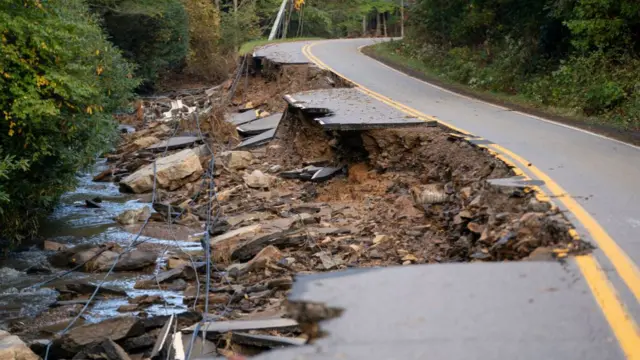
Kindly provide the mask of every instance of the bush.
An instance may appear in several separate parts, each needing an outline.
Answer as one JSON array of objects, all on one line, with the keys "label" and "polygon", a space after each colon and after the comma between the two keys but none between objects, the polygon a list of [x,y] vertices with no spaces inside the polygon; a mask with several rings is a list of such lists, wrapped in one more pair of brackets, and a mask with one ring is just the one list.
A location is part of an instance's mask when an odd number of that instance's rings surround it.
[{"label": "bush", "polygon": [[42,2],[38,0],[23,0],[18,4],[13,0],[0,0],[0,147],[0,236],[15,241],[37,232],[37,219],[52,209],[61,194],[75,187],[75,173],[82,167],[90,164],[98,153],[109,148],[116,133],[115,124],[110,113],[127,102],[138,83],[132,76],[133,66],[122,58],[121,53],[109,43],[95,19],[88,12],[83,0],[67,0],[60,2]]},{"label": "bush", "polygon": [[113,43],[122,50],[125,57],[138,65],[136,75],[144,80],[145,90],[152,88],[160,73],[183,66],[188,52],[189,39],[188,16],[180,0],[89,0],[92,10],[103,18],[103,24]]}]

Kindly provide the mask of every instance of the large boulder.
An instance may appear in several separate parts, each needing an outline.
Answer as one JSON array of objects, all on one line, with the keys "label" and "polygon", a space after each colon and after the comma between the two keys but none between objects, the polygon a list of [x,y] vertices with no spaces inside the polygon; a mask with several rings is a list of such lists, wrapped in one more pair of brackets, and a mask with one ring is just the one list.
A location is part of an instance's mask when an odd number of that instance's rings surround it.
[{"label": "large boulder", "polygon": [[21,339],[5,331],[0,330],[0,360],[36,360],[40,359]]},{"label": "large boulder", "polygon": [[[158,159],[156,163],[157,186],[163,189],[174,190],[189,182],[194,181],[202,175],[203,171],[198,155],[192,149],[186,149],[177,153]],[[153,163],[145,166],[125,178],[121,181],[121,185],[126,189],[136,193],[144,193],[152,190],[154,179]]]}]

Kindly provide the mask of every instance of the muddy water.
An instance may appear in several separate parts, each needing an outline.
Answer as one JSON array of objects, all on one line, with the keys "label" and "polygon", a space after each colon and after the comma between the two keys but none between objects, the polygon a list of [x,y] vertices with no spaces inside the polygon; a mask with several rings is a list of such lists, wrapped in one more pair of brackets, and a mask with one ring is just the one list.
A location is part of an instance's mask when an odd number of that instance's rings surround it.
[{"label": "muddy water", "polygon": [[[59,206],[49,218],[43,222],[41,229],[42,238],[71,246],[83,244],[99,244],[107,242],[115,242],[124,247],[131,243],[135,236],[119,227],[114,218],[125,210],[141,208],[150,205],[129,195],[121,194],[115,184],[92,182],[92,176],[106,168],[103,160],[94,167],[92,172],[80,175],[78,186],[75,190],[64,195]],[[104,273],[91,274],[82,272],[72,272],[61,279],[41,287],[33,286],[62,273],[65,269],[57,269],[49,265],[47,258],[50,253],[42,250],[41,244],[34,244],[0,259],[0,328],[6,327],[11,320],[34,316],[49,308],[56,301],[57,293],[49,287],[64,281],[82,280],[97,284],[105,277]],[[157,305],[145,310],[149,315],[181,312],[185,310],[181,292],[154,290],[140,290],[132,289],[137,279],[149,274],[137,273],[114,273],[105,281],[105,286],[122,289],[131,297],[147,294],[164,296],[167,305]],[[98,301],[90,308],[84,317],[87,322],[93,322],[118,315],[117,308],[121,305],[128,303],[126,298]],[[160,250],[181,248],[187,251],[200,249],[199,243],[141,237],[142,240]],[[102,198],[101,208],[86,208],[85,199]],[[158,260],[161,265],[164,259],[161,254]]]}]

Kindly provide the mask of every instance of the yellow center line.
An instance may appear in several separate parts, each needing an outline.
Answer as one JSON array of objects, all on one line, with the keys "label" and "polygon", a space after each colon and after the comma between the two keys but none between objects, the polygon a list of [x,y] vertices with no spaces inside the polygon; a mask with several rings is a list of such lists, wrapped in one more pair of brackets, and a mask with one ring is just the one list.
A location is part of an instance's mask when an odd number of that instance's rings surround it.
[{"label": "yellow center line", "polygon": [[[640,271],[636,265],[590,214],[572,197],[566,196],[567,192],[558,184],[542,171],[521,157],[496,143],[482,147],[514,169],[514,173],[529,179],[524,170],[525,168],[545,183],[549,196],[537,186],[533,187],[539,200],[550,201],[549,195],[554,197],[568,209],[588,232],[592,238],[611,262],[618,273],[638,302],[640,302]],[[628,359],[640,360],[640,334],[633,318],[629,315],[606,276],[599,266],[596,259],[592,255],[576,257],[576,262],[596,299]],[[304,46],[302,50],[304,55],[321,68],[329,70],[345,80],[355,85],[358,90],[394,108],[423,120],[434,120],[460,133],[471,137],[471,133],[434,117],[424,114],[417,110],[395,101],[390,98],[375,92],[350,79],[331,68],[311,53],[311,48],[320,42],[316,42]],[[573,230],[570,235],[577,237],[577,233]]]}]

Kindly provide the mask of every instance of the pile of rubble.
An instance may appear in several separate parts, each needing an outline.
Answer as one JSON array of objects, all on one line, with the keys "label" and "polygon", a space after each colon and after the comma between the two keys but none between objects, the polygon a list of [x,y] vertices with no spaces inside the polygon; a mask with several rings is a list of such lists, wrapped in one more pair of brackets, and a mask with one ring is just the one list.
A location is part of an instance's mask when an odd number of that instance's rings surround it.
[{"label": "pile of rubble", "polygon": [[[62,249],[55,255],[58,266],[83,266],[85,271],[107,271],[115,258],[120,258],[115,271],[141,270],[147,272],[135,283],[135,289],[166,289],[183,292],[183,305],[194,310],[176,316],[148,317],[144,309],[167,301],[153,296],[129,298],[119,311],[133,315],[75,327],[61,338],[55,338],[52,350],[61,358],[180,358],[189,351],[192,335],[206,333],[206,339],[197,341],[195,347],[206,353],[254,355],[267,349],[304,344],[318,336],[316,321],[337,315],[324,308],[309,322],[310,311],[284,301],[296,275],[356,268],[453,262],[552,259],[587,250],[586,245],[569,237],[570,224],[551,205],[538,201],[526,187],[487,180],[513,178],[513,171],[484,150],[438,127],[416,126],[388,129],[324,130],[313,114],[290,105],[274,124],[253,135],[272,132],[266,140],[237,148],[235,142],[220,142],[193,132],[192,123],[148,115],[135,132],[123,135],[124,140],[115,153],[108,155],[110,168],[94,179],[119,183],[122,190],[150,201],[154,185],[157,193],[150,208],[124,213],[117,219],[125,229],[158,238],[188,240],[211,248],[210,274],[203,250],[185,251],[175,247],[166,253],[148,243],[128,253],[115,243],[84,249]],[[58,305],[77,306],[95,290],[95,284],[57,284]],[[227,118],[234,127],[267,118],[266,113],[253,110]],[[98,296],[127,298],[127,294],[102,286]],[[215,165],[213,180],[206,176],[213,156]],[[44,353],[41,341],[30,346],[38,354]],[[201,322],[206,301],[209,312]],[[237,125],[239,117],[252,119]],[[207,108],[206,101],[193,106]],[[206,293],[206,282],[210,280],[210,292]]]}]

